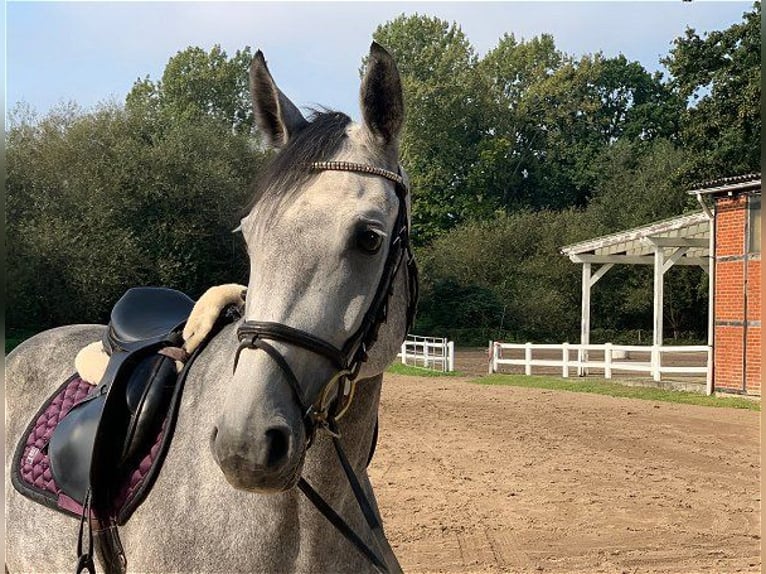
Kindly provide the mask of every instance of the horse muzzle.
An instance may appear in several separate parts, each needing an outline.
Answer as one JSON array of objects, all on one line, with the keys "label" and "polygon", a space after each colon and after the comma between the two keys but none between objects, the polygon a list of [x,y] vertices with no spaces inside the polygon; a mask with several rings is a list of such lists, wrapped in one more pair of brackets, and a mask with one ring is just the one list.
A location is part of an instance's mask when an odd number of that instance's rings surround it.
[{"label": "horse muzzle", "polygon": [[225,427],[215,427],[211,437],[211,449],[215,460],[227,480],[235,489],[263,493],[273,493],[285,491],[296,485],[301,473],[305,449],[305,439],[295,433],[285,423],[275,423],[258,432],[254,430],[247,433],[232,433],[227,431]]}]

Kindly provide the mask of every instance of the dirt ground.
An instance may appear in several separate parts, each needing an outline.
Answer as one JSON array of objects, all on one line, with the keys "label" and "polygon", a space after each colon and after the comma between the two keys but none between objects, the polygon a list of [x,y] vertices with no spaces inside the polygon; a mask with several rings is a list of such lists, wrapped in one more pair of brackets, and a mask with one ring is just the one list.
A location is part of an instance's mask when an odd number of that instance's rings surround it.
[{"label": "dirt ground", "polygon": [[759,412],[700,407],[554,391],[476,385],[463,378],[422,378],[387,374],[384,384],[380,415],[380,441],[370,471],[388,534],[405,572],[629,573],[760,572]]}]

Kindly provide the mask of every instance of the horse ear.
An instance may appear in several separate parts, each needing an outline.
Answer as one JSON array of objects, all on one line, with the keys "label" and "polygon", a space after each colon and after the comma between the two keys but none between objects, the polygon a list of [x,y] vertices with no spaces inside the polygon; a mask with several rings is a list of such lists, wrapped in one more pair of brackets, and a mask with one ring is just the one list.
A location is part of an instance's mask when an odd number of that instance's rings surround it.
[{"label": "horse ear", "polygon": [[250,88],[256,125],[266,137],[268,144],[279,149],[286,145],[294,135],[308,123],[294,104],[277,87],[268,69],[262,52],[258,49],[250,65]]},{"label": "horse ear", "polygon": [[360,98],[362,115],[367,128],[382,145],[396,144],[404,119],[404,109],[402,89],[400,76],[393,58],[379,43],[373,42],[371,46],[366,71],[361,85]]}]

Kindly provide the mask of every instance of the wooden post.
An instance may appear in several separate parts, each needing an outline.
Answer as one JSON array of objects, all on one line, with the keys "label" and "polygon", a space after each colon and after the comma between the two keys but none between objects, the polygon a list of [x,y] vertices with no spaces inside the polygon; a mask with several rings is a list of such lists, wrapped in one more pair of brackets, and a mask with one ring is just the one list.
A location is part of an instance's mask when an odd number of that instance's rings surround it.
[{"label": "wooden post", "polygon": [[604,375],[605,379],[612,379],[612,343],[606,343],[604,353],[604,360],[605,364]]},{"label": "wooden post", "polygon": [[569,344],[565,342],[562,345],[562,378],[569,378]]},{"label": "wooden post", "polygon": [[657,347],[663,346],[663,313],[664,291],[664,254],[661,247],[655,245],[654,250],[654,309],[653,332],[653,377],[655,381],[661,381],[661,375],[660,370],[661,362],[661,354]]},{"label": "wooden post", "polygon": [[488,353],[489,361],[488,370],[488,374],[493,374],[495,371],[495,359],[496,355],[495,352],[495,347],[494,342],[490,339],[488,346]]},{"label": "wooden post", "polygon": [[[590,327],[590,314],[591,292],[591,262],[583,262],[582,279],[581,324],[581,336],[580,343],[583,345],[589,345]],[[580,363],[587,361],[588,355],[587,351],[580,349],[578,351],[578,359]],[[588,374],[587,369],[581,365],[578,368],[578,376],[584,376]]]},{"label": "wooden post", "polygon": [[532,357],[532,343],[528,341],[525,345],[525,375],[530,376],[532,373],[532,367],[531,363]]}]

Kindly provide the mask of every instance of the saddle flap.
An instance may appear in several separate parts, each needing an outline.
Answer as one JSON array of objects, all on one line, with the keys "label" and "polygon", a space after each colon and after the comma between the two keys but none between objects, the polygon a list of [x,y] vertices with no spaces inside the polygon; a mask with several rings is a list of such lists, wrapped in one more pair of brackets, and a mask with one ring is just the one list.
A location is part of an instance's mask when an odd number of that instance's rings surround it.
[{"label": "saddle flap", "polygon": [[59,423],[48,444],[48,453],[51,473],[60,489],[78,503],[84,504],[90,485],[90,475],[94,442],[105,402],[105,394],[97,393],[74,407]]},{"label": "saddle flap", "polygon": [[194,301],[182,292],[167,288],[155,287],[136,287],[128,290],[113,307],[109,326],[104,342],[107,349],[115,348],[130,350],[138,344],[168,338],[184,324],[194,307]]}]

